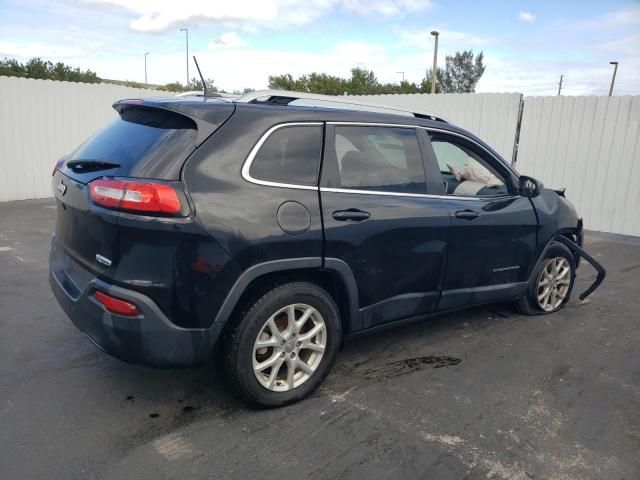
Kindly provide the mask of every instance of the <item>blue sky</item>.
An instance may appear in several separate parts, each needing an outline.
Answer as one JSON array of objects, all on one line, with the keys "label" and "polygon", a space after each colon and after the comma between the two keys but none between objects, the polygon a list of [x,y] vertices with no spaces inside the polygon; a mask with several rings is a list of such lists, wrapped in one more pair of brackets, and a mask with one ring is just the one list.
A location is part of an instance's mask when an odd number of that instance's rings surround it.
[{"label": "blue sky", "polygon": [[[381,81],[398,82],[404,71],[406,79],[419,82],[433,59],[433,29],[440,31],[439,64],[444,65],[445,54],[465,49],[484,52],[487,69],[477,91],[518,91],[530,95],[556,94],[560,74],[565,76],[563,93],[607,95],[612,68],[608,61],[619,60],[616,94],[640,94],[640,1],[541,1],[351,0],[244,0],[222,1],[63,0],[54,3],[43,0],[0,0],[0,55],[23,59],[36,56],[92,69],[105,78],[144,81],[144,53],[148,51],[148,82],[159,83],[185,80],[185,37],[179,28],[189,28],[190,51],[197,56],[204,73],[224,89],[265,88],[269,74],[323,72],[346,76],[353,65],[373,69]],[[191,77],[196,72],[191,64]]]}]

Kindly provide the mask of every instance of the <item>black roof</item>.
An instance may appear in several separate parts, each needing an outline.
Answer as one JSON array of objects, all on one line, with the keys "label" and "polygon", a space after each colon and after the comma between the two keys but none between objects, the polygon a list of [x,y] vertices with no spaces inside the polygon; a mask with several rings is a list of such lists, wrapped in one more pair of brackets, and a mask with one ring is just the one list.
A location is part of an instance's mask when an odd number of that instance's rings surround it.
[{"label": "black roof", "polygon": [[255,109],[264,113],[270,112],[275,116],[282,117],[283,122],[294,116],[299,121],[301,116],[306,118],[310,121],[355,121],[387,123],[436,127],[453,126],[446,122],[410,116],[398,115],[392,113],[376,112],[319,106],[304,106],[261,102],[253,103],[243,103],[208,97],[172,97],[162,98],[132,99],[126,99],[115,102],[113,106],[118,110],[122,105],[136,104],[140,105],[167,109],[205,120],[209,112],[218,108],[228,108],[232,106],[245,109]]},{"label": "black roof", "polygon": [[167,109],[186,115],[198,121],[203,121],[218,124],[222,111],[230,114],[236,109],[255,110],[257,114],[264,116],[268,115],[274,117],[274,124],[295,121],[386,123],[387,124],[420,126],[440,129],[463,134],[482,144],[500,158],[499,154],[483,141],[471,133],[450,123],[438,120],[386,113],[315,106],[307,106],[267,103],[260,102],[256,103],[235,102],[218,98],[206,97],[162,97],[158,98],[136,99],[121,100],[114,103],[113,107],[119,111],[126,105],[136,105]]}]

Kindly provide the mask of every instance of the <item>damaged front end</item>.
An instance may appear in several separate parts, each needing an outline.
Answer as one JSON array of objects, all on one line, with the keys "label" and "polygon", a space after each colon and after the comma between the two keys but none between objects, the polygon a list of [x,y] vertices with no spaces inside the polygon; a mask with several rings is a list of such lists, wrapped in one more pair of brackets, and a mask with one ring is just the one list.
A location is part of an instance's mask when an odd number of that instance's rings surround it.
[{"label": "damaged front end", "polygon": [[583,259],[592,265],[597,272],[597,276],[596,279],[589,288],[579,295],[581,301],[585,300],[591,293],[597,289],[606,277],[606,272],[603,266],[598,262],[579,245],[565,236],[561,235],[557,235],[553,240],[565,245],[567,247],[576,255]]}]

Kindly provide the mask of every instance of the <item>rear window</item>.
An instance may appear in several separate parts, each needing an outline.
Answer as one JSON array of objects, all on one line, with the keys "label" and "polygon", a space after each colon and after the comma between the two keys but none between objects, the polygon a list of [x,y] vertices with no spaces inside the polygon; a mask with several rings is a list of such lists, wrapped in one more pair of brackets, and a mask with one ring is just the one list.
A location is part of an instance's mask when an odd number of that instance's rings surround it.
[{"label": "rear window", "polygon": [[195,143],[197,132],[195,123],[187,117],[166,110],[141,107],[131,107],[124,110],[119,117],[106,126],[83,144],[70,156],[69,160],[90,160],[113,163],[120,166],[115,171],[103,172],[110,175],[167,179],[177,179],[183,162],[195,148]]},{"label": "rear window", "polygon": [[249,172],[250,176],[254,179],[282,183],[300,185],[316,185],[321,156],[322,142],[322,126],[318,125],[311,126],[290,126],[277,129],[265,141],[253,160]]}]

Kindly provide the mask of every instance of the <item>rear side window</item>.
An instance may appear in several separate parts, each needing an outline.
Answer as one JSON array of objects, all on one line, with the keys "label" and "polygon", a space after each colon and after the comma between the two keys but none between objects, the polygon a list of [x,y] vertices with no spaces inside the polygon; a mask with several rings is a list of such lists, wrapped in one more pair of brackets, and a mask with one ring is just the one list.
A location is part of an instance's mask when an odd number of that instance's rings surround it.
[{"label": "rear side window", "polygon": [[250,176],[254,179],[288,184],[313,186],[317,184],[317,180],[322,148],[322,126],[318,125],[304,126],[290,126],[279,128],[271,133],[262,145],[252,161],[249,172]]},{"label": "rear side window", "polygon": [[334,186],[349,189],[358,189],[405,193],[425,193],[425,175],[415,130],[411,128],[355,126],[336,126],[335,130],[334,147],[335,161],[333,177],[329,182]]},{"label": "rear side window", "polygon": [[69,160],[92,160],[113,163],[120,166],[117,171],[108,173],[120,176],[142,176],[150,178],[173,179],[178,177],[183,162],[194,149],[197,132],[195,123],[187,117],[161,109],[138,107],[124,109],[120,116],[84,143],[70,156]]}]

